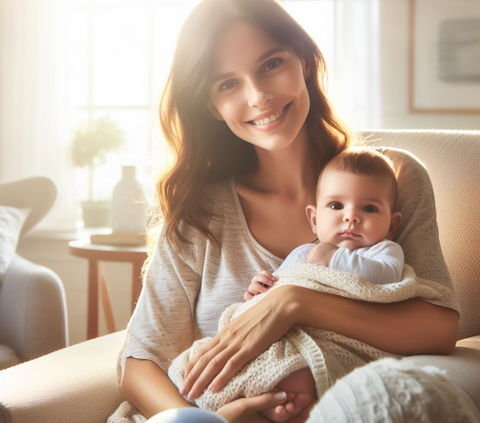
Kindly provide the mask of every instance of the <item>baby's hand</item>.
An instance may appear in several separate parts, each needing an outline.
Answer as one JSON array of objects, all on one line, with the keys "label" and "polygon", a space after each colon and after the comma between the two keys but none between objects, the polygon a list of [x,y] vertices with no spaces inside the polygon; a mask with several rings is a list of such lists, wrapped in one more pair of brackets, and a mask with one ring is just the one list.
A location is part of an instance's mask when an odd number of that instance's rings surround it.
[{"label": "baby's hand", "polygon": [[266,271],[262,271],[261,273],[256,275],[252,280],[248,288],[248,290],[244,295],[245,300],[251,300],[255,296],[259,294],[263,293],[270,289],[273,284],[277,279],[277,278],[273,276],[270,272]]},{"label": "baby's hand", "polygon": [[307,255],[306,260],[307,263],[314,263],[322,265],[328,267],[331,260],[334,254],[338,247],[328,242],[321,242],[321,243],[312,248]]}]

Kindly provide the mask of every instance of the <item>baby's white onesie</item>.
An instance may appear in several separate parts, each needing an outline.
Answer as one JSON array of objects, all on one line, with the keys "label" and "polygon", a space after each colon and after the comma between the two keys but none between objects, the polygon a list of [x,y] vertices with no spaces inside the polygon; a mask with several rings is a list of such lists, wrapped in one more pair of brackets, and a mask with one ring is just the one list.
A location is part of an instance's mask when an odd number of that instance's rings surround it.
[{"label": "baby's white onesie", "polygon": [[[370,247],[359,248],[354,250],[350,250],[346,248],[340,248],[335,252],[330,261],[329,267],[354,274],[363,276],[372,283],[377,284],[384,284],[388,283],[399,282],[402,278],[404,262],[404,254],[402,249],[399,244],[389,240],[384,240]],[[282,270],[290,266],[299,261],[304,262],[309,251],[318,244],[312,243],[299,246],[290,253],[279,268],[272,274],[275,276]]]}]

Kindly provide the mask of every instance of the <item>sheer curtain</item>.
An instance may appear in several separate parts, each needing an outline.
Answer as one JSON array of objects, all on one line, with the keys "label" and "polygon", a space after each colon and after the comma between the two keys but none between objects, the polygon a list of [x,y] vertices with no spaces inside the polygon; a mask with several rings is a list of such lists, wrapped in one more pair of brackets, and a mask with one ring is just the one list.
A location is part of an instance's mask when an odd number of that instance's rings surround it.
[{"label": "sheer curtain", "polygon": [[330,93],[335,103],[345,115],[347,119],[356,129],[377,128],[382,128],[381,80],[380,59],[380,0],[334,0],[335,13],[335,27],[333,68]]},{"label": "sheer curtain", "polygon": [[[167,28],[167,15],[173,13],[184,16],[194,3],[186,1],[144,0],[133,1],[123,0],[0,0],[0,180],[20,178],[32,175],[47,175],[54,179],[59,189],[59,196],[54,208],[43,224],[44,229],[75,230],[76,226],[79,191],[74,182],[74,173],[69,154],[70,142],[79,117],[87,114],[73,107],[72,98],[85,91],[81,72],[89,72],[88,66],[78,63],[79,50],[71,30],[65,30],[70,24],[69,14],[81,7],[86,18],[89,5],[98,5],[103,8],[102,17],[117,13],[111,8],[152,7],[152,16],[159,30],[154,43],[157,55],[144,62],[152,68],[144,73],[157,84],[157,56],[167,56],[173,48],[174,36],[166,37],[161,28]],[[317,41],[326,57],[329,68],[331,99],[356,129],[382,127],[381,110],[379,48],[379,0],[286,0],[282,3],[312,35]],[[135,120],[133,113],[113,110],[126,127],[132,126],[132,142],[136,149],[146,152],[155,147],[146,134],[151,132],[150,121],[145,118]],[[104,182],[105,178],[119,179],[107,170],[99,179]],[[121,31],[129,31],[127,24]],[[184,18],[176,16],[178,23]],[[132,33],[132,41],[137,33]]]},{"label": "sheer curtain", "polygon": [[59,95],[59,77],[61,70],[57,58],[56,44],[57,39],[56,10],[53,0],[0,0],[0,180],[14,179],[37,175],[46,175],[54,179],[60,192],[53,210],[42,223],[44,227],[71,230],[75,228],[76,217],[72,169],[68,155],[68,144],[65,129],[68,125],[69,109]]}]

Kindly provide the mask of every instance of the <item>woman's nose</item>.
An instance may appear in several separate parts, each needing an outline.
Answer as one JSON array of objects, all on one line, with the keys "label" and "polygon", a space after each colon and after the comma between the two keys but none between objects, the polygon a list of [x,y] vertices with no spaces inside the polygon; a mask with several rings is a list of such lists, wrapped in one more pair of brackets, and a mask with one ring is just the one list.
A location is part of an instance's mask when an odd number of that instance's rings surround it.
[{"label": "woman's nose", "polygon": [[265,105],[269,100],[273,98],[273,96],[267,88],[263,85],[255,81],[251,81],[247,86],[247,90],[248,102],[249,107],[261,107]]}]

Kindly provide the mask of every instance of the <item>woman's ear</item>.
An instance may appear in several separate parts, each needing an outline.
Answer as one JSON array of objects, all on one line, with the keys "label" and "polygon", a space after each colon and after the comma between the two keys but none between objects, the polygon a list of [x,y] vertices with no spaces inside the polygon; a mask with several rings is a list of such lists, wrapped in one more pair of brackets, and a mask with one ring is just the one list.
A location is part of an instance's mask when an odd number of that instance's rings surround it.
[{"label": "woman's ear", "polygon": [[387,239],[392,240],[402,221],[402,217],[401,213],[397,212],[396,212],[392,214],[390,226],[388,234]]},{"label": "woman's ear", "polygon": [[312,230],[314,234],[317,234],[316,225],[316,207],[312,205],[308,205],[306,208],[306,211],[307,217],[310,223]]},{"label": "woman's ear", "polygon": [[306,79],[310,76],[311,68],[310,64],[307,61],[304,57],[301,57],[303,71],[304,77],[304,79]]},{"label": "woman's ear", "polygon": [[223,117],[221,115],[211,101],[208,101],[207,106],[207,108],[214,118],[220,121],[224,121]]}]

